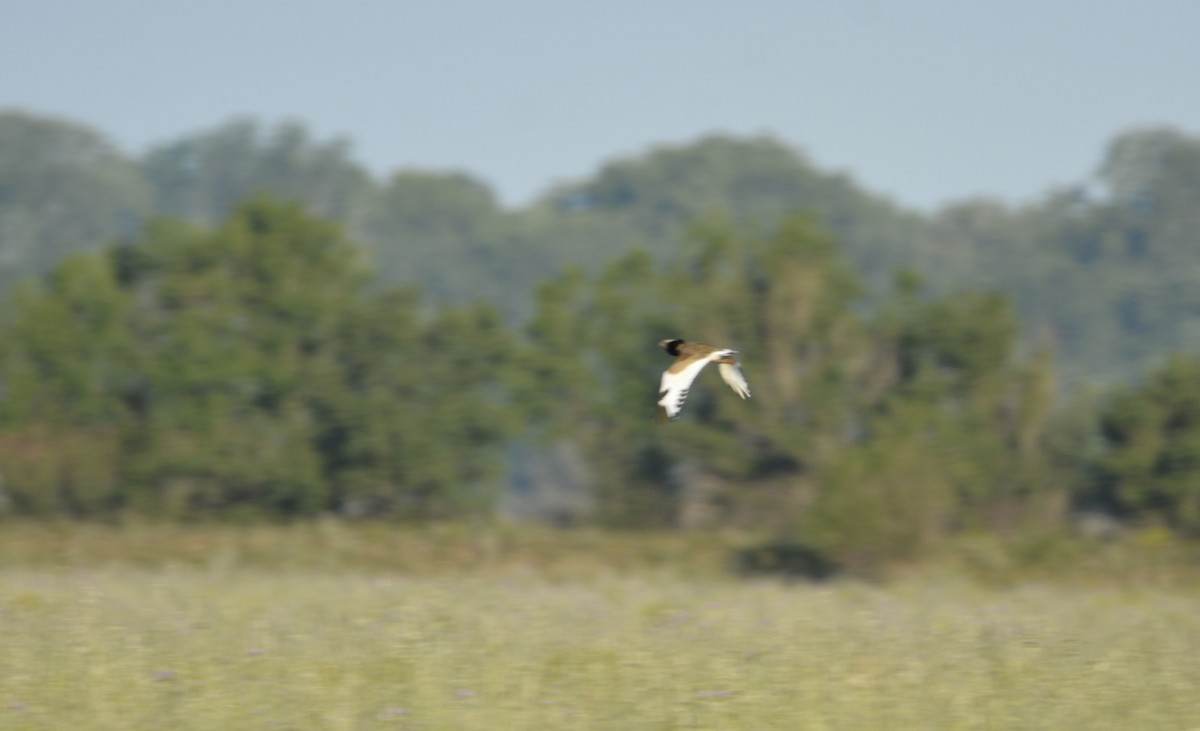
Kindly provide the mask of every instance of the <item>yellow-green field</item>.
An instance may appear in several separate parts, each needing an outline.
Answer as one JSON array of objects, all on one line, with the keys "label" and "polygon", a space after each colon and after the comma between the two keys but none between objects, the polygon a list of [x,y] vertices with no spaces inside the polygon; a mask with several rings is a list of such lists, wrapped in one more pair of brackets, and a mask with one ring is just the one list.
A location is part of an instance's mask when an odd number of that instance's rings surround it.
[{"label": "yellow-green field", "polygon": [[846,581],[814,586],[675,572],[650,565],[627,571],[591,571],[585,580],[509,564],[484,571],[415,572],[288,565],[276,569],[217,557],[205,566],[179,562],[145,567],[79,556],[67,565],[15,565],[12,546],[0,541],[0,628],[0,729],[871,729],[1200,729],[1200,592],[1184,587],[1020,585],[997,590],[954,579],[903,579],[881,587]]}]

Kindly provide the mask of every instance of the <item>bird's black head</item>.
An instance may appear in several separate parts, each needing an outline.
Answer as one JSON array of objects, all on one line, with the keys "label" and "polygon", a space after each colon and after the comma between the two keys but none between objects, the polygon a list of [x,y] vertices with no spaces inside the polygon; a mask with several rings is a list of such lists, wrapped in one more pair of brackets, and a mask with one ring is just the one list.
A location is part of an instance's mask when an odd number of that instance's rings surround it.
[{"label": "bird's black head", "polygon": [[685,341],[681,339],[667,339],[660,341],[659,346],[665,349],[671,356],[678,356],[680,346],[683,345]]}]

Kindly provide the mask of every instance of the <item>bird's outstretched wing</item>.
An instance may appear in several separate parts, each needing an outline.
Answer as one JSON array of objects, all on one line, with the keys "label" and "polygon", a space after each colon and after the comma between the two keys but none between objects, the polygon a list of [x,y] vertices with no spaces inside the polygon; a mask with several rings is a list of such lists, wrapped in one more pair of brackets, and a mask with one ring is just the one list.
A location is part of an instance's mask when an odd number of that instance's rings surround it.
[{"label": "bird's outstretched wing", "polygon": [[750,398],[750,390],[747,381],[739,365],[736,361],[731,363],[720,363],[718,369],[720,374],[723,379],[733,390],[737,395],[743,399]]},{"label": "bird's outstretched wing", "polygon": [[669,369],[663,373],[660,388],[657,415],[660,421],[666,421],[677,417],[687,396],[691,385],[701,370],[708,364],[709,360],[705,358],[697,358],[675,372]]}]

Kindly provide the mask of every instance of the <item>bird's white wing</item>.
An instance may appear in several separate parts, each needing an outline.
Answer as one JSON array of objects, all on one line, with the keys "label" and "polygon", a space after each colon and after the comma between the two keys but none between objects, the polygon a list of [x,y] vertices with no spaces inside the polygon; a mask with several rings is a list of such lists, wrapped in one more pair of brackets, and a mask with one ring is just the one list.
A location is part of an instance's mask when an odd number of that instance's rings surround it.
[{"label": "bird's white wing", "polygon": [[661,380],[658,404],[660,417],[668,419],[676,419],[687,396],[691,385],[700,371],[710,362],[706,359],[698,359],[677,372],[673,373],[668,370],[664,372]]},{"label": "bird's white wing", "polygon": [[719,366],[719,372],[724,381],[743,399],[750,398],[750,390],[746,379],[738,363],[731,364],[721,363]]}]

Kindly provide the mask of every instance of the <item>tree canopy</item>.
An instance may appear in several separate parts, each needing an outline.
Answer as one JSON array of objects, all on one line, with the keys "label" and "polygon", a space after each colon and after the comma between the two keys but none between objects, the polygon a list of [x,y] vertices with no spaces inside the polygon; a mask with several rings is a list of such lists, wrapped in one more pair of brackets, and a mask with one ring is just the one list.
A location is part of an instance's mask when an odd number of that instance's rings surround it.
[{"label": "tree canopy", "polygon": [[34,514],[96,515],[125,509],[178,517],[239,514],[300,515],[332,511],[416,517],[458,513],[469,506],[486,507],[487,496],[476,489],[495,471],[506,418],[493,369],[504,362],[510,344],[495,312],[485,306],[446,306],[428,314],[412,291],[367,292],[359,252],[345,242],[336,226],[309,216],[295,206],[257,200],[241,205],[222,225],[209,229],[171,221],[156,222],[140,239],[98,254],[76,254],[63,261],[37,286],[21,287],[6,310],[0,341],[4,355],[0,365],[0,463],[9,497],[19,511]]},{"label": "tree canopy", "polygon": [[[415,519],[494,511],[503,479],[541,496],[569,484],[589,497],[570,510],[611,526],[767,525],[845,562],[865,566],[920,551],[955,533],[1059,521],[1072,507],[1091,507],[1195,536],[1200,503],[1192,487],[1200,302],[1200,141],[1171,129],[1132,130],[1114,140],[1092,182],[1019,206],[969,199],[928,215],[905,211],[842,176],[818,171],[797,151],[771,139],[713,136],[607,164],[592,178],[558,186],[524,209],[504,209],[485,183],[458,172],[402,171],[379,181],[353,161],[347,143],[315,141],[299,124],[266,128],[245,119],[131,157],[81,125],[7,111],[0,123],[0,506],[29,515],[298,516],[328,512]],[[665,336],[709,341],[742,350],[755,398],[744,403],[703,373],[680,421],[663,430],[651,423],[655,389],[666,356],[652,346]],[[1087,383],[1101,384],[1089,402],[1077,397]]]},{"label": "tree canopy", "polygon": [[615,258],[638,247],[660,262],[670,259],[691,223],[716,216],[768,232],[787,216],[805,211],[836,238],[840,254],[862,281],[868,305],[887,297],[895,269],[920,270],[930,295],[980,288],[1004,291],[1013,302],[1024,347],[1056,349],[1061,377],[1068,385],[1133,380],[1177,350],[1200,351],[1200,329],[1191,324],[1200,308],[1200,247],[1195,247],[1200,141],[1176,130],[1152,128],[1131,130],[1115,138],[1091,178],[1019,207],[985,199],[965,200],[928,215],[904,210],[843,175],[818,170],[800,151],[770,138],[714,135],[608,163],[587,179],[555,186],[527,207],[502,208],[487,185],[465,173],[409,170],[378,179],[353,159],[347,140],[318,140],[297,122],[269,126],[244,118],[156,146],[139,157],[128,155],[83,125],[8,111],[0,117],[0,289],[9,288],[22,276],[47,272],[69,251],[96,251],[118,237],[128,237],[154,217],[173,217],[214,226],[246,198],[262,193],[302,203],[311,213],[339,221],[349,237],[367,250],[380,285],[417,284],[435,301],[461,303],[484,298],[510,319],[529,316],[537,283],[571,265],[595,276]]},{"label": "tree canopy", "polygon": [[[133,512],[174,517],[299,516],[328,512],[406,518],[460,516],[494,509],[502,451],[524,442],[534,455],[564,444],[580,459],[598,522],[616,527],[745,525],[796,533],[843,561],[870,566],[888,557],[909,555],[967,526],[1007,529],[1068,501],[1052,444],[1053,372],[1047,360],[1018,358],[1016,318],[1003,294],[980,292],[925,298],[915,277],[905,275],[876,311],[862,312],[860,280],[838,255],[834,239],[807,217],[790,217],[767,234],[728,221],[695,225],[670,262],[633,249],[594,276],[575,269],[542,282],[531,317],[519,328],[506,324],[492,306],[429,303],[415,289],[373,287],[362,258],[333,223],[260,197],[242,205],[216,227],[157,220],[139,237],[98,253],[77,253],[13,294],[0,325],[0,457],[8,500],[22,514],[96,516]],[[680,421],[664,428],[652,420],[658,376],[668,359],[653,343],[674,336],[728,345],[742,351],[755,398],[745,403],[703,373]]]}]

